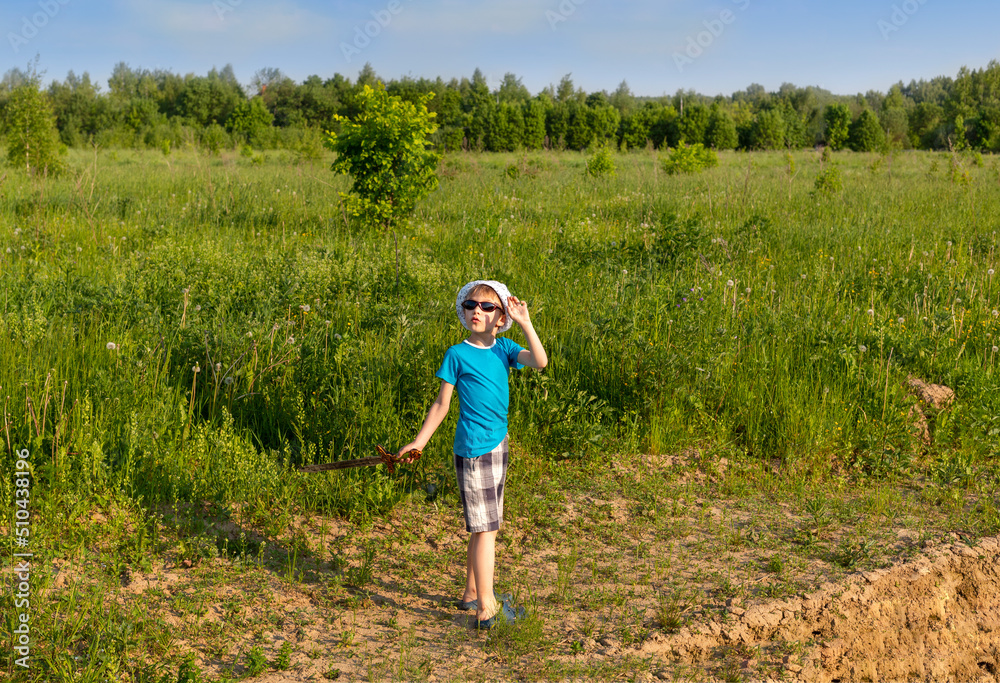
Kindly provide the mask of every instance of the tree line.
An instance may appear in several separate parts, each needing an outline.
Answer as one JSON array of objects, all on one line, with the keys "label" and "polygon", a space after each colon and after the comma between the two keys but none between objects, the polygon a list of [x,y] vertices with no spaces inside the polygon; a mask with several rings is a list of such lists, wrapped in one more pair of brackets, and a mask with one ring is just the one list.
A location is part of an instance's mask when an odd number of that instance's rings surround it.
[{"label": "tree line", "polygon": [[388,93],[414,103],[433,93],[427,104],[439,127],[430,140],[440,150],[508,151],[545,148],[582,150],[594,146],[613,146],[623,150],[697,144],[716,149],[791,149],[821,145],[865,151],[891,149],[971,149],[1000,152],[1000,63],[993,61],[980,70],[961,69],[956,76],[897,83],[885,93],[875,91],[849,96],[835,95],[823,89],[784,84],[774,93],[757,84],[727,96],[706,96],[690,90],[660,97],[635,96],[624,81],[613,91],[584,92],[569,75],[533,96],[516,75],[508,73],[492,88],[478,68],[469,79],[404,78],[384,81],[366,64],[354,81],[338,73],[327,79],[314,75],[298,83],[273,67],[259,70],[247,87],[239,83],[231,66],[200,75],[134,68],[122,62],[116,65],[105,90],[85,73],[43,86],[36,74],[18,69],[9,70],[0,82],[0,111],[5,113],[17,88],[38,88],[49,105],[61,143],[72,148],[85,146],[170,148],[190,142],[214,151],[225,147],[290,148],[319,155],[323,131],[336,127],[336,118],[355,115],[363,86],[383,83]]}]

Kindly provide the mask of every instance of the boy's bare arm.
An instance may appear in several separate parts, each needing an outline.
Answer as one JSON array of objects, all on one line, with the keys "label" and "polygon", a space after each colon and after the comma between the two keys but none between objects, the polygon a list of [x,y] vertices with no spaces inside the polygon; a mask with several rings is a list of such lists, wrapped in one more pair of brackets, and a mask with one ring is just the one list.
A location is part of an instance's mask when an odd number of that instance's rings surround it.
[{"label": "boy's bare arm", "polygon": [[[423,424],[415,439],[410,443],[402,447],[397,453],[398,458],[413,449],[422,451],[449,411],[452,394],[454,389],[453,385],[442,380],[438,396],[430,408]],[[410,462],[412,458],[406,458],[403,462]]]},{"label": "boy's bare arm", "polygon": [[518,353],[518,362],[526,366],[541,370],[548,365],[547,355],[531,322],[526,303],[510,295],[507,303],[508,313],[513,321],[517,322],[524,334],[529,348]]}]

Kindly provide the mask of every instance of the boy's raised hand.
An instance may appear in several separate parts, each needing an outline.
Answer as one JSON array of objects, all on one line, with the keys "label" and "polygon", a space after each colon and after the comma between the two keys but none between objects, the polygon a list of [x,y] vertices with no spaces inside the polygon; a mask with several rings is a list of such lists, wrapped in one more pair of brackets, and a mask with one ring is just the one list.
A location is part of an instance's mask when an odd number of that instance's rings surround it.
[{"label": "boy's raised hand", "polygon": [[507,298],[507,312],[511,319],[522,327],[530,323],[530,319],[528,310],[527,303],[512,295]]}]

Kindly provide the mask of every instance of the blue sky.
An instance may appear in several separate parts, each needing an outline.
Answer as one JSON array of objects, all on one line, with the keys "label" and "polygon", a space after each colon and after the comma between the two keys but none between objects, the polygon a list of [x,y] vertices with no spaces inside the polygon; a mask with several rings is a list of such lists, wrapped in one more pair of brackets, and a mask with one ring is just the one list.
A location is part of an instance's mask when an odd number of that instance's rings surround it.
[{"label": "blue sky", "polygon": [[469,77],[478,66],[494,87],[507,71],[516,74],[533,94],[571,72],[574,83],[587,91],[614,90],[623,79],[637,95],[672,94],[680,88],[711,94],[729,94],[757,82],[771,92],[785,82],[819,86],[840,95],[887,89],[895,82],[955,74],[962,65],[977,69],[1000,57],[1000,4],[993,0],[843,0],[836,2],[773,0],[683,0],[616,2],[601,0],[378,0],[371,2],[343,0],[4,0],[0,9],[2,69],[25,66],[37,55],[46,80],[64,79],[68,71],[87,72],[104,87],[114,64],[198,74],[231,63],[240,82],[248,83],[258,68],[276,67],[299,82],[313,73],[326,78],[338,72],[354,79],[366,61],[383,77]]}]

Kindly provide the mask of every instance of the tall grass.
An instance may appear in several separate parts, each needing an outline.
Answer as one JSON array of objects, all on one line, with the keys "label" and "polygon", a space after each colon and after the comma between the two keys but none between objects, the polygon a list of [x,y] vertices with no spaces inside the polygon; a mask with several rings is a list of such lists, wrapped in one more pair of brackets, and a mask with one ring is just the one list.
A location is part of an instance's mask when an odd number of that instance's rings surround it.
[{"label": "tall grass", "polygon": [[[339,210],[337,193],[348,185],[322,165],[296,165],[278,156],[259,164],[241,158],[101,151],[71,157],[72,174],[63,179],[31,180],[12,174],[0,195],[0,384],[5,413],[3,469],[10,472],[13,448],[30,447],[40,488],[86,496],[113,491],[152,503],[209,499],[221,502],[271,501],[296,464],[368,455],[374,443],[400,444],[411,438],[436,390],[434,375],[445,347],[463,338],[452,304],[458,286],[479,276],[501,279],[527,301],[552,363],[544,374],[524,373],[512,379],[512,435],[524,450],[543,458],[577,457],[587,452],[667,451],[692,443],[726,444],[754,457],[792,459],[823,453],[879,477],[903,471],[918,453],[904,380],[911,374],[956,388],[958,403],[936,426],[936,450],[995,456],[1000,396],[996,372],[1000,284],[996,279],[997,161],[908,152],[889,159],[845,153],[833,161],[842,171],[842,192],[817,191],[813,183],[825,165],[817,152],[793,153],[796,175],[789,174],[788,155],[728,153],[716,168],[694,176],[668,176],[648,152],[618,157],[616,177],[589,179],[582,154],[452,155],[443,161],[441,186],[396,238],[391,235],[366,233]],[[299,480],[300,503],[336,510],[385,510],[403,491],[382,473],[371,470]],[[450,422],[432,443],[427,458],[440,460],[450,449]],[[13,487],[4,476],[0,524],[9,525]]]}]

